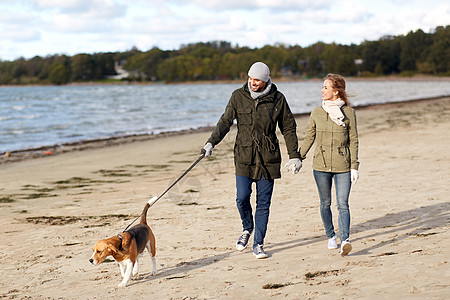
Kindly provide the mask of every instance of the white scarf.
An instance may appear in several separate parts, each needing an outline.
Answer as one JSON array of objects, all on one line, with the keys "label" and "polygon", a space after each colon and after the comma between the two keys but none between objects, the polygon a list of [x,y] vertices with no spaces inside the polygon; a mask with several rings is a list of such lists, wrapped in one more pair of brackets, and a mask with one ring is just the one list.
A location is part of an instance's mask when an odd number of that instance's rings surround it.
[{"label": "white scarf", "polygon": [[343,122],[344,116],[340,108],[344,105],[345,105],[345,102],[339,98],[337,100],[333,101],[322,101],[322,107],[328,114],[333,121],[340,126],[341,126],[345,127],[345,123]]}]

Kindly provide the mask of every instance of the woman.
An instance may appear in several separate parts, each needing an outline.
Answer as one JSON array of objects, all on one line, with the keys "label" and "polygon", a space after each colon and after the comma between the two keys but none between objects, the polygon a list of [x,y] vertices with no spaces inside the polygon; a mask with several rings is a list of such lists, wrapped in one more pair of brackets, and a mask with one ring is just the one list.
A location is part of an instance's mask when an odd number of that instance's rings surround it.
[{"label": "woman", "polygon": [[320,201],[320,210],[321,216],[328,240],[328,249],[337,249],[336,236],[332,220],[331,203],[331,194],[332,180],[334,179],[339,216],[338,220],[341,245],[340,253],[343,257],[350,252],[352,247],[349,241],[350,215],[348,202],[351,184],[355,184],[359,177],[358,169],[359,165],[358,158],[358,139],[355,110],[351,107],[345,90],[346,86],[344,77],[334,74],[328,74],[324,81],[322,91],[322,106],[315,108],[312,112],[305,133],[305,138],[300,148],[301,159],[304,160],[313,143],[316,142],[313,161],[313,172],[318,190]]}]

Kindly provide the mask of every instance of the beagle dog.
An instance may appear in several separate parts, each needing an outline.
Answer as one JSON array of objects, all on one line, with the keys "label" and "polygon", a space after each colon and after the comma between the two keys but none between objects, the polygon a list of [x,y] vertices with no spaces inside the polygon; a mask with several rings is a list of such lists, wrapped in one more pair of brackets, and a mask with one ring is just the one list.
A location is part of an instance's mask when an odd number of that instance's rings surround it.
[{"label": "beagle dog", "polygon": [[92,265],[97,265],[101,263],[110,255],[119,263],[121,274],[123,279],[117,287],[125,287],[132,276],[138,275],[139,269],[138,256],[142,254],[146,247],[152,258],[152,270],[151,274],[154,275],[157,273],[155,256],[156,252],[154,235],[151,229],[147,224],[146,218],[147,212],[152,203],[154,203],[156,197],[154,197],[146,204],[140,217],[140,223],[134,226],[120,234],[106,239],[99,240],[93,248],[93,253],[89,261]]}]

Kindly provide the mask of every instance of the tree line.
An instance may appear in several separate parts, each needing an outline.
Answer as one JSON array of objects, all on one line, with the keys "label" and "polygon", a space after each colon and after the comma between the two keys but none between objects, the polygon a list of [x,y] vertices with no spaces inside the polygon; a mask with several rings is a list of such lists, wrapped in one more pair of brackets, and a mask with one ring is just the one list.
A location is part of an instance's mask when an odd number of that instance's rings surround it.
[{"label": "tree line", "polygon": [[143,82],[177,82],[207,80],[245,79],[247,70],[254,61],[264,61],[271,69],[271,77],[306,78],[321,77],[330,72],[350,76],[376,76],[396,74],[408,76],[416,74],[424,74],[450,76],[450,25],[437,27],[430,33],[426,33],[421,30],[411,31],[407,35],[385,36],[375,41],[365,41],[358,45],[344,45],[333,43],[329,44],[318,42],[307,47],[283,45],[285,44],[267,45],[261,48],[254,48],[234,46],[228,41],[216,41],[183,45],[177,50],[166,51],[155,47],[147,51],[141,51],[135,48],[125,52],[115,52],[87,54],[83,53],[72,56],[62,55],[52,55],[45,57],[36,56],[30,59],[19,58],[13,61],[0,61],[0,84],[65,84],[73,82],[120,80]]}]

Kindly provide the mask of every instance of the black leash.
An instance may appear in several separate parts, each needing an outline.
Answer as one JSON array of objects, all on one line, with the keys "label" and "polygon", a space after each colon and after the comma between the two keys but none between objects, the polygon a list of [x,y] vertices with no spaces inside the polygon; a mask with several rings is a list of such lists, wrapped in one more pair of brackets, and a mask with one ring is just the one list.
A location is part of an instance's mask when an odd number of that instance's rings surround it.
[{"label": "black leash", "polygon": [[[189,172],[205,157],[205,152],[202,148],[202,152],[200,156],[184,173],[166,189],[160,196],[151,198],[148,202],[150,204],[150,208],[155,203],[162,197],[176,184]],[[142,216],[142,212],[138,217],[133,220],[123,231],[124,232],[137,220]]]}]

